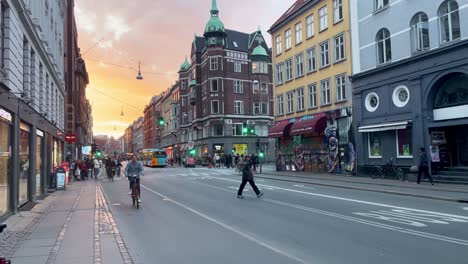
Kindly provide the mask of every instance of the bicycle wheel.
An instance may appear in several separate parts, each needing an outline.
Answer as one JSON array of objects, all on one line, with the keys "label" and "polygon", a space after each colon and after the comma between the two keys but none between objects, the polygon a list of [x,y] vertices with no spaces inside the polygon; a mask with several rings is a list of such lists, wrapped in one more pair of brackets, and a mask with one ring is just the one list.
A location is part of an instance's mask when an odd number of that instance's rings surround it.
[{"label": "bicycle wheel", "polygon": [[138,188],[135,187],[135,195],[136,193],[135,197],[136,203],[136,208],[139,209],[140,205],[139,207],[140,202],[139,204],[139,198],[140,196]]},{"label": "bicycle wheel", "polygon": [[404,182],[405,180],[406,182],[406,173],[400,168],[396,168],[396,170],[395,171],[398,179]]},{"label": "bicycle wheel", "polygon": [[371,176],[372,179],[375,179],[379,177],[382,178],[384,177],[384,170],[383,168],[379,166],[375,166],[374,169],[375,173],[372,173]]}]

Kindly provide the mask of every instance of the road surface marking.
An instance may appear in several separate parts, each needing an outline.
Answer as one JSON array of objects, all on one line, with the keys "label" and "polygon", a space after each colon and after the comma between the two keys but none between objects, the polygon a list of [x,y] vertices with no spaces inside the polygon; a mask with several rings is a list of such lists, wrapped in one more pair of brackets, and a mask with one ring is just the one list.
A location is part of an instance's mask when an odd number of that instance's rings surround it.
[{"label": "road surface marking", "polygon": [[368,225],[389,230],[413,235],[451,243],[468,246],[468,240],[464,240],[445,236],[408,229],[381,223],[348,216],[330,212],[316,209],[308,207],[302,206],[280,201],[264,198],[263,201],[275,204],[294,208],[319,214],[325,215],[350,221]]},{"label": "road surface marking", "polygon": [[285,257],[295,261],[299,263],[307,263],[307,262],[282,250],[275,247],[255,238],[252,236],[239,230],[236,228],[222,222],[205,214],[198,211],[188,206],[178,202],[172,199],[143,185],[140,186],[156,195],[169,200],[174,204],[203,218],[208,221],[209,221],[230,231],[252,242],[272,251]]},{"label": "road surface marking", "polygon": [[110,205],[114,206],[120,206],[122,204],[118,203],[114,203]]},{"label": "road surface marking", "polygon": [[[377,206],[405,210],[409,210],[421,213],[437,214],[443,216],[457,218],[465,220],[468,220],[468,216],[464,216],[444,213],[426,210],[417,209],[405,207],[391,205],[382,203],[372,202],[361,200],[347,198],[336,196],[322,194],[316,193],[297,190],[287,188],[277,187],[269,185],[259,184],[259,186],[273,188],[278,190],[282,190],[297,193],[326,198],[344,201],[364,204]],[[239,183],[241,182],[238,180],[228,179],[215,177],[211,177],[215,179]]]},{"label": "road surface marking", "polygon": [[315,188],[306,186],[305,185],[301,185],[297,184],[299,185],[292,185],[295,187],[307,189],[315,190]]},{"label": "road surface marking", "polygon": [[468,211],[468,207],[464,207],[461,209],[466,210]]}]

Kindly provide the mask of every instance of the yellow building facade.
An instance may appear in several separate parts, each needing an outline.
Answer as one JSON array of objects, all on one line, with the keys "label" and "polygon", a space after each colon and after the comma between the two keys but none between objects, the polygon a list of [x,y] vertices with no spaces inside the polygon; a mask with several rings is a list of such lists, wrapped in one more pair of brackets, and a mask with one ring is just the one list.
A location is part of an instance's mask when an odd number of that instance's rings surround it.
[{"label": "yellow building facade", "polygon": [[[334,0],[308,1],[298,0],[276,21],[269,31],[272,37],[274,80],[275,122],[268,135],[273,138],[278,138],[278,158],[282,159],[282,169],[334,171],[341,170],[347,166],[345,161],[341,161],[339,156],[348,151],[349,144],[351,140],[352,106],[352,92],[348,77],[351,73],[351,49],[349,7],[349,0]],[[311,158],[327,160],[321,164],[312,164]],[[315,158],[309,153],[317,153]],[[303,155],[311,155],[304,159]]]}]

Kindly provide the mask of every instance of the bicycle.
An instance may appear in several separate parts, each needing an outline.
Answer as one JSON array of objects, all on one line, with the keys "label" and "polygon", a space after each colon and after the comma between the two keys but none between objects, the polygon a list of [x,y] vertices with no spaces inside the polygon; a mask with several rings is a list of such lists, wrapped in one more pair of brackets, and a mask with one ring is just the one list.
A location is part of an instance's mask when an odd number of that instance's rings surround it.
[{"label": "bicycle", "polygon": [[131,194],[133,206],[137,206],[136,207],[138,210],[139,208],[140,189],[137,183],[136,176],[137,175],[132,175],[134,176],[130,176],[129,179],[131,183],[132,189],[131,187],[132,193],[133,194]]},{"label": "bicycle", "polygon": [[375,166],[374,169],[376,170],[376,174],[371,174],[371,179],[379,178],[379,177],[383,179],[387,177],[388,177],[391,173],[393,177],[402,181],[407,181],[407,176],[405,172],[400,168],[394,165],[394,162],[392,157],[387,163],[381,166]]},{"label": "bicycle", "polygon": [[[6,259],[2,257],[0,257],[0,263],[5,264],[11,264],[11,261]],[[0,233],[2,233],[7,227],[7,225],[5,224],[1,224],[0,227]]]}]

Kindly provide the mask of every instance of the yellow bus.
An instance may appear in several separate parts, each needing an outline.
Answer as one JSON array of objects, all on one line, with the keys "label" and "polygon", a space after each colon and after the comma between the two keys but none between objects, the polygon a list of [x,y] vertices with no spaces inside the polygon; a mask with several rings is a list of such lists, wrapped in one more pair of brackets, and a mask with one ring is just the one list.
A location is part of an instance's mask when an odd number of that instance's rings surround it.
[{"label": "yellow bus", "polygon": [[167,165],[167,154],[165,150],[155,149],[145,149],[143,150],[142,151],[142,156],[143,164],[144,166],[153,167],[166,167]]}]

